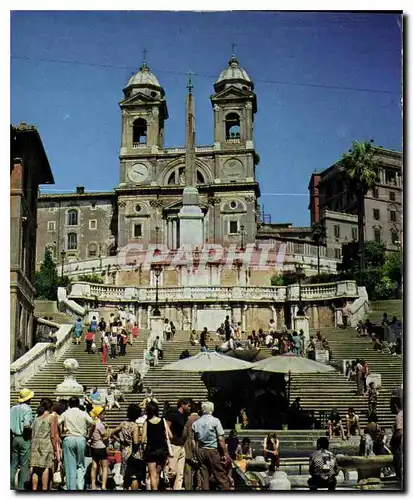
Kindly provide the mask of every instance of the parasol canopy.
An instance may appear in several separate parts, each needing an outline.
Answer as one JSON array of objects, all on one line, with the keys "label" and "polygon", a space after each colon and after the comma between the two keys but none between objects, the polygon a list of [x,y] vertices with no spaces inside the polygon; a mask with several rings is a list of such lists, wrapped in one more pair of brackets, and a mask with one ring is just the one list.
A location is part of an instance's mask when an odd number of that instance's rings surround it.
[{"label": "parasol canopy", "polygon": [[326,373],[336,371],[334,367],[292,354],[286,354],[288,355],[271,356],[270,358],[264,359],[253,364],[252,370],[270,372],[274,373],[295,374]]},{"label": "parasol canopy", "polygon": [[194,356],[171,363],[168,364],[162,367],[162,370],[196,372],[220,372],[229,371],[244,370],[252,368],[254,365],[251,363],[218,353],[214,351],[209,352],[202,352]]},{"label": "parasol canopy", "polygon": [[245,361],[251,362],[255,362],[272,357],[269,352],[259,349],[247,349],[241,350],[235,349],[237,350],[231,350],[225,353],[228,356]]}]

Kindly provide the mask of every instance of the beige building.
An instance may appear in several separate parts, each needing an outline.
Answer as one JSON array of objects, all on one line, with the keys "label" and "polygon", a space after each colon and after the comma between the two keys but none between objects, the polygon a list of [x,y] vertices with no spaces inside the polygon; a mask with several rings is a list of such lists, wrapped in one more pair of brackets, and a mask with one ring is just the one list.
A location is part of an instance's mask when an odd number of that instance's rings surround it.
[{"label": "beige building", "polygon": [[54,182],[48,159],[43,147],[42,141],[36,128],[23,123],[16,127],[11,126],[10,200],[10,345],[10,358],[12,362],[16,355],[16,346],[19,340],[23,346],[31,347],[33,343],[35,264],[38,189],[40,184],[53,184]]},{"label": "beige building", "polygon": [[[365,240],[380,242],[386,245],[388,250],[397,250],[403,236],[403,204],[402,153],[377,147],[374,149],[381,166],[379,182],[365,197]],[[322,172],[313,173],[309,186],[310,199],[311,220],[315,222],[321,221],[325,224],[327,231],[327,243],[329,256],[338,256],[341,244],[350,241],[358,241],[356,196],[348,188],[347,181],[343,172],[339,166],[336,164]]]}]

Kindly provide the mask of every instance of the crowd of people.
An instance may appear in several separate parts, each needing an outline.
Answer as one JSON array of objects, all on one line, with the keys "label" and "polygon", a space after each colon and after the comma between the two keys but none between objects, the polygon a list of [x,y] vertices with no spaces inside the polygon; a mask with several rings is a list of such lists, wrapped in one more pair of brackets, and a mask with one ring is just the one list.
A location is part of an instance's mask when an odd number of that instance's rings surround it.
[{"label": "crowd of people", "polygon": [[364,322],[360,321],[357,326],[357,330],[359,337],[367,337],[371,338],[373,345],[373,349],[378,352],[384,352],[389,353],[395,356],[402,354],[403,344],[403,326],[401,321],[395,316],[390,321],[386,312],[384,312],[379,326],[374,324],[368,319]]},{"label": "crowd of people", "polygon": [[[261,328],[254,330],[248,336],[241,328],[241,323],[231,324],[228,315],[225,320],[218,328],[215,334],[211,333],[206,326],[199,335],[195,329],[191,331],[189,342],[193,346],[199,345],[202,353],[208,350],[208,345],[215,344],[214,348],[217,352],[224,353],[237,349],[258,349],[262,347],[267,347],[273,355],[292,353],[300,357],[307,357],[315,360],[315,356],[316,350],[328,351],[330,360],[332,354],[327,338],[318,331],[315,337],[311,336],[309,342],[305,341],[304,330],[289,332],[284,325],[282,331],[277,331],[275,327],[275,323],[273,319],[269,320],[268,328],[266,332]],[[220,346],[217,342],[221,342]]]},{"label": "crowd of people", "polygon": [[[28,389],[21,389],[18,404],[11,409],[11,489],[42,490],[61,489],[70,490],[96,489],[153,490],[207,490],[215,488],[229,490],[234,488],[232,473],[233,464],[245,471],[248,462],[254,458],[250,440],[247,436],[240,441],[234,429],[226,439],[221,422],[214,415],[214,403],[207,401],[203,403],[181,398],[175,408],[165,402],[162,413],[153,392],[148,387],[141,403],[127,406],[127,418],[111,430],[105,422],[106,412],[119,409],[124,397],[117,384],[120,375],[135,375],[133,392],[143,392],[143,378],[127,365],[115,369],[109,364],[106,371],[106,389],[93,388],[89,391],[84,387],[85,396],[56,401],[44,397],[35,412],[30,405],[34,392]],[[357,394],[365,395],[368,401],[368,424],[361,430],[359,414],[350,406],[344,420],[337,409],[333,409],[327,421],[327,437],[340,436],[343,440],[354,435],[361,436],[360,453],[380,455],[392,453],[397,455],[399,462],[396,474],[401,475],[401,453],[403,429],[403,414],[400,397],[395,405],[397,415],[393,437],[390,442],[386,429],[379,425],[377,415],[377,390],[374,383],[366,384],[370,369],[365,360],[359,359],[347,364],[345,375],[356,383]],[[272,319],[269,324],[268,333],[259,330],[246,337],[239,323],[234,327],[227,317],[215,334],[223,343],[218,350],[224,352],[241,347],[252,348],[264,345],[271,349],[273,355],[291,352],[314,359],[315,350],[330,350],[327,339],[319,332],[305,345],[303,332],[277,332]],[[73,341],[79,345],[83,335],[86,342],[86,352],[91,354],[100,351],[103,365],[107,365],[108,354],[111,359],[125,355],[127,345],[139,337],[139,328],[121,309],[119,315],[111,314],[107,324],[103,318],[93,317],[86,329],[79,318],[76,322]],[[318,439],[317,450],[310,458],[310,489],[322,488],[335,489],[337,466],[334,456],[328,449],[328,437]],[[172,322],[165,320],[163,332],[153,338],[144,357],[149,367],[163,357],[163,342],[174,340],[175,328]],[[269,473],[273,474],[280,466],[280,441],[275,433],[269,433],[262,443],[262,452],[269,465]],[[212,336],[206,327],[198,337],[194,330],[191,334],[190,342],[205,351]],[[304,413],[298,397],[290,406],[297,417]],[[248,428],[248,418],[245,411],[240,420],[241,427]],[[100,347],[95,346],[99,335]],[[180,357],[190,356],[188,351]]]},{"label": "crowd of people", "polygon": [[[106,407],[96,403],[93,396],[80,399],[76,396],[55,402],[48,398],[42,398],[34,416],[31,404],[34,394],[30,389],[21,389],[18,404],[11,408],[11,488],[16,490],[16,473],[18,469],[17,490],[42,490],[63,489],[68,491],[89,489],[94,490],[118,489],[131,490],[143,489],[202,490],[206,491],[216,487],[223,490],[233,489],[231,473],[232,463],[229,453],[239,460],[252,458],[252,451],[246,449],[246,441],[236,447],[234,456],[231,446],[231,436],[226,440],[220,420],[213,416],[214,404],[208,401],[199,403],[186,399],[180,399],[174,409],[165,404],[163,415],[155,398],[146,396],[141,405],[130,404],[127,409],[127,419],[111,430],[105,423]],[[268,453],[274,453],[278,444],[271,438],[266,445]]]}]

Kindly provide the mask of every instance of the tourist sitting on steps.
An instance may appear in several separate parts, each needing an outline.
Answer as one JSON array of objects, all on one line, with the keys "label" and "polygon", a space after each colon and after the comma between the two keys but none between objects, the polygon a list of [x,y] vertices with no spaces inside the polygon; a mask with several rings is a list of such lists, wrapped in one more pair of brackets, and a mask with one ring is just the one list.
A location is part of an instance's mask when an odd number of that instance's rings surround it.
[{"label": "tourist sitting on steps", "polygon": [[115,382],[114,373],[114,371],[112,365],[108,365],[107,367],[106,374],[106,381],[105,379],[106,385],[110,386],[111,384]]},{"label": "tourist sitting on steps", "polygon": [[152,346],[149,351],[146,352],[145,357],[145,361],[150,367],[154,367],[155,365],[155,350]]},{"label": "tourist sitting on steps", "polygon": [[145,409],[148,403],[151,402],[158,404],[158,402],[156,398],[154,396],[152,391],[150,387],[149,387],[147,388],[146,389],[145,396],[143,400],[140,404],[139,407]]},{"label": "tourist sitting on steps", "polygon": [[270,461],[269,470],[268,468],[269,474],[273,474],[280,466],[279,448],[279,440],[277,437],[276,433],[269,433],[267,437],[264,440],[263,444],[263,448],[264,458],[268,461]]},{"label": "tourist sitting on steps", "polygon": [[367,393],[368,401],[368,412],[369,416],[372,413],[376,414],[377,412],[377,404],[378,392],[375,386],[375,384],[373,381],[369,383],[369,389]]},{"label": "tourist sitting on steps", "polygon": [[224,342],[219,348],[219,352],[221,353],[225,353],[235,349],[235,344],[234,339],[232,336],[228,341]]},{"label": "tourist sitting on steps", "polygon": [[351,435],[361,435],[361,430],[359,422],[359,417],[356,413],[353,407],[350,407],[346,416],[346,425],[347,439],[349,439]]},{"label": "tourist sitting on steps", "polygon": [[115,395],[114,391],[112,387],[109,387],[107,391],[107,395],[105,399],[105,407],[106,411],[110,411],[114,407],[118,409],[120,409],[120,405],[115,396]]},{"label": "tourist sitting on steps", "polygon": [[217,332],[218,337],[222,340],[226,339],[225,338],[225,327],[223,322],[218,328],[216,334]]},{"label": "tourist sitting on steps", "polygon": [[197,330],[192,330],[190,336],[190,344],[193,346],[198,345],[199,343],[198,337],[196,331]]},{"label": "tourist sitting on steps", "polygon": [[188,350],[183,350],[185,351],[182,351],[179,357],[179,360],[185,359],[191,357],[191,356]]},{"label": "tourist sitting on steps", "polygon": [[236,457],[235,464],[245,473],[247,467],[247,463],[253,458],[252,453],[250,438],[246,437],[242,439],[242,443],[238,445],[236,452]]},{"label": "tourist sitting on steps", "polygon": [[330,439],[334,436],[340,436],[343,440],[345,439],[343,426],[342,423],[341,418],[337,409],[335,408],[334,408],[331,413],[328,422],[328,432]]},{"label": "tourist sitting on steps", "polygon": [[338,468],[337,461],[333,453],[328,450],[329,446],[329,440],[325,437],[320,437],[317,441],[317,451],[310,456],[309,463],[309,472],[311,477],[309,478],[308,483],[310,491],[315,491],[321,488],[325,488],[330,491],[334,491],[336,487],[336,477],[339,471]]}]

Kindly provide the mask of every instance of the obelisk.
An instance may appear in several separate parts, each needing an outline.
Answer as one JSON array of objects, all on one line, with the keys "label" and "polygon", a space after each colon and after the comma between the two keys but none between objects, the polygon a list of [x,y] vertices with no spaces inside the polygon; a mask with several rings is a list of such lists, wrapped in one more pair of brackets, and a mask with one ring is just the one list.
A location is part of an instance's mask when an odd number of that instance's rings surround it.
[{"label": "obelisk", "polygon": [[189,75],[188,92],[186,103],[186,142],[185,165],[185,187],[183,191],[182,202],[182,207],[178,215],[180,227],[180,245],[190,245],[194,248],[197,247],[201,248],[204,242],[203,225],[203,214],[199,204],[199,194],[196,185],[195,125],[194,106],[194,100],[192,92],[193,87],[191,75]]}]

